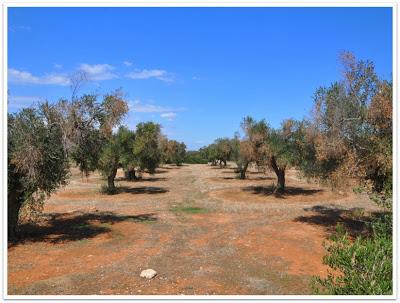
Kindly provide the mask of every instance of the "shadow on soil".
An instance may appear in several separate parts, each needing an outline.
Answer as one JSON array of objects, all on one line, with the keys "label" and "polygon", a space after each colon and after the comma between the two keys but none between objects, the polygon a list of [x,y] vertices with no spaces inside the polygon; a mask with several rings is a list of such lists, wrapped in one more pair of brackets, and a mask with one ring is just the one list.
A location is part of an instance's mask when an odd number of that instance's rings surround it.
[{"label": "shadow on soil", "polygon": [[305,211],[313,212],[313,214],[306,216],[300,216],[294,219],[295,222],[300,222],[315,225],[323,226],[328,234],[328,236],[336,232],[336,227],[339,223],[344,227],[351,237],[362,235],[368,236],[371,232],[369,225],[373,217],[378,217],[385,214],[382,212],[373,212],[370,216],[366,216],[362,208],[354,208],[347,210],[340,209],[317,205],[310,208],[304,208]]},{"label": "shadow on soil", "polygon": [[165,181],[168,179],[165,177],[157,177],[151,178],[153,177],[147,178],[138,178],[133,180],[129,180],[124,177],[120,177],[122,178],[116,178],[115,181],[120,181],[135,182],[154,182],[161,181]]},{"label": "shadow on soil", "polygon": [[47,215],[42,224],[26,223],[20,225],[19,238],[9,244],[10,247],[27,242],[39,242],[58,243],[83,240],[88,238],[92,238],[103,233],[107,233],[111,231],[110,225],[118,222],[127,221],[135,223],[158,221],[154,213],[149,213],[129,216],[123,215],[118,215],[112,212],[84,213],[77,212],[73,213],[60,213]]},{"label": "shadow on soil", "polygon": [[262,195],[266,195],[267,196],[272,195],[277,198],[280,198],[285,199],[285,197],[299,195],[312,195],[323,191],[319,189],[307,189],[299,187],[295,187],[289,186],[285,187],[285,192],[283,193],[279,193],[275,191],[275,187],[273,186],[249,186],[242,189],[244,191],[251,192],[254,194]]},{"label": "shadow on soil", "polygon": [[[243,180],[275,180],[276,178],[269,177],[265,177],[259,176],[261,177],[245,177],[247,178]],[[231,180],[235,179],[239,180],[241,179],[237,176],[239,175],[236,175],[232,177],[221,177],[219,178],[227,180]]]},{"label": "shadow on soil", "polygon": [[118,193],[122,193],[141,194],[160,194],[168,192],[170,190],[160,187],[145,186],[139,187],[130,187],[122,186],[117,188]]}]

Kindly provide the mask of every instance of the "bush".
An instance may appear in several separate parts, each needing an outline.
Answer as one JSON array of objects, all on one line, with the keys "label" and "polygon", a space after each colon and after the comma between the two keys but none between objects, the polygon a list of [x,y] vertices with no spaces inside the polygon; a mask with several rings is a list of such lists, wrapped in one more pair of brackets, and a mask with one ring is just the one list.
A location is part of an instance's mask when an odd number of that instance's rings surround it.
[{"label": "bush", "polygon": [[335,271],[334,275],[331,271],[326,278],[314,277],[314,282],[313,286],[316,294],[347,295],[392,295],[392,214],[388,213],[381,216],[374,218],[371,224],[371,235],[363,237],[359,236],[354,241],[350,239],[343,227],[338,226],[336,234],[326,246],[329,254],[324,257],[324,263],[330,266]]},{"label": "bush", "polygon": [[103,184],[100,189],[100,192],[103,194],[112,195],[116,194],[118,190],[117,189],[116,187],[113,188],[108,186],[107,184]]},{"label": "bush", "polygon": [[208,162],[208,160],[207,159],[203,157],[201,153],[197,151],[188,151],[186,154],[184,161],[184,163],[191,164],[207,164]]}]

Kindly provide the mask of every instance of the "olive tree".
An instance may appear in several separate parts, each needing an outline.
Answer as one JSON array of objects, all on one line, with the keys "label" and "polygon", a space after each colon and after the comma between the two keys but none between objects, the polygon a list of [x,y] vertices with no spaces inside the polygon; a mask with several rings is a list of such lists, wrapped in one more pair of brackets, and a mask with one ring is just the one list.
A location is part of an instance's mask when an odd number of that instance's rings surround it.
[{"label": "olive tree", "polygon": [[287,120],[282,123],[282,127],[278,129],[274,129],[269,126],[265,120],[257,121],[250,117],[245,117],[242,123],[242,129],[244,130],[246,139],[245,152],[249,160],[252,160],[260,167],[273,170],[277,177],[277,186],[276,191],[280,193],[284,192],[286,183],[285,176],[286,169],[291,166],[299,165],[301,157],[299,153],[298,136],[301,124],[291,119]]},{"label": "olive tree", "polygon": [[121,126],[118,130],[116,134],[112,134],[108,139],[102,149],[101,155],[98,163],[98,167],[103,176],[107,178],[107,185],[106,192],[112,194],[116,192],[114,181],[120,164],[125,170],[129,170],[134,164],[132,157],[133,153],[133,146],[134,142],[133,137],[133,132],[125,127]]},{"label": "olive tree", "polygon": [[227,161],[231,159],[232,149],[231,142],[229,138],[219,138],[215,140],[216,152],[216,154],[217,162],[218,160],[221,167],[223,162],[225,167],[227,165]]},{"label": "olive tree", "polygon": [[350,178],[355,178],[375,192],[391,191],[392,175],[392,86],[390,82],[378,79],[372,61],[357,61],[351,53],[343,53],[342,58],[344,76],[342,80],[334,83],[329,87],[320,87],[315,94],[314,115],[311,120],[312,128],[312,141],[315,147],[316,159],[318,166],[318,177],[329,182],[334,186],[340,186]]},{"label": "olive tree", "polygon": [[148,122],[144,123],[139,123],[136,128],[136,136],[133,148],[133,154],[136,160],[138,165],[141,170],[147,169],[150,173],[154,173],[161,161],[161,150],[159,144],[159,139],[161,134],[161,130],[160,125],[152,122]]},{"label": "olive tree", "polygon": [[236,163],[237,167],[237,171],[240,179],[246,179],[246,172],[248,167],[251,162],[255,161],[255,156],[253,148],[250,141],[247,139],[241,139],[237,133],[231,141],[232,151],[232,160]]},{"label": "olive tree", "polygon": [[166,146],[166,157],[167,163],[173,163],[177,165],[178,166],[182,164],[185,158],[186,152],[186,145],[182,142],[180,143],[175,140],[168,140]]},{"label": "olive tree", "polygon": [[[116,125],[127,110],[127,105],[118,92],[114,94],[106,95],[101,102],[96,102],[96,96],[86,95],[80,98],[76,98],[72,101],[62,100],[55,104],[43,103],[36,108],[24,109],[18,113],[8,115],[8,233],[9,239],[15,238],[17,234],[18,223],[21,207],[26,206],[39,211],[45,197],[49,195],[62,185],[66,184],[69,171],[70,157],[74,159],[83,172],[87,173],[96,167],[104,137],[109,136],[111,129]],[[93,150],[87,147],[91,146]]]}]

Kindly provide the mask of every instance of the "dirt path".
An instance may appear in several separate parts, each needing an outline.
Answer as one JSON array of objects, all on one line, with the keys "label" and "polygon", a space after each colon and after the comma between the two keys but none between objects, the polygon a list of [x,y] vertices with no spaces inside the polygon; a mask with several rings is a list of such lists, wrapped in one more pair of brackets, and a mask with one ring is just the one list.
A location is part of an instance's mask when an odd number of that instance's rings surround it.
[{"label": "dirt path", "polygon": [[[44,215],[39,225],[24,225],[25,240],[9,247],[8,258],[8,294],[15,294],[265,294],[305,294],[310,292],[310,280],[312,275],[326,275],[327,268],[321,263],[324,252],[322,243],[339,221],[355,232],[362,227],[358,221],[348,215],[350,208],[362,209],[366,212],[376,210],[373,204],[364,197],[351,194],[335,194],[324,188],[309,185],[296,179],[294,173],[288,176],[288,194],[282,197],[275,197],[269,189],[275,178],[252,171],[247,180],[237,180],[231,168],[220,169],[204,165],[186,165],[181,167],[169,166],[161,168],[155,176],[144,176],[144,180],[136,182],[117,181],[121,193],[111,196],[99,194],[101,179],[97,174],[83,181],[75,170],[70,185],[53,195],[46,205]],[[154,268],[159,273],[154,279],[148,280],[138,277],[142,269]]]}]

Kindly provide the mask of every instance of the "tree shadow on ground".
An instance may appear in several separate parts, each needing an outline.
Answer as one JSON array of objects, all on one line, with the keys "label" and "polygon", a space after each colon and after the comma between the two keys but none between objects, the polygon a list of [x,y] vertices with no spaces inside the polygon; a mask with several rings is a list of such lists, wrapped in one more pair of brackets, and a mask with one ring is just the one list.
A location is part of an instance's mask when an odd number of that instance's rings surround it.
[{"label": "tree shadow on ground", "polygon": [[187,164],[182,164],[178,166],[173,164],[170,164],[170,166],[163,166],[162,169],[172,170],[173,169],[180,169],[185,166],[190,166]]},{"label": "tree shadow on ground", "polygon": [[236,168],[230,167],[222,167],[229,170],[223,171],[220,173],[226,174],[230,174],[235,172]]},{"label": "tree shadow on ground", "polygon": [[277,198],[285,199],[286,197],[291,196],[301,195],[306,196],[312,195],[323,191],[320,189],[307,189],[299,187],[287,186],[286,185],[284,193],[282,193],[276,192],[276,188],[274,186],[270,185],[271,186],[249,186],[242,189],[244,191],[248,192],[252,192],[253,194],[269,196],[272,195]]},{"label": "tree shadow on ground", "polygon": [[168,192],[170,190],[160,187],[147,186],[137,187],[130,187],[122,186],[117,188],[117,193],[122,193],[141,194],[160,194]]},{"label": "tree shadow on ground", "polygon": [[256,174],[262,174],[265,172],[261,171],[260,172],[256,171],[247,171],[246,174],[251,174],[249,175]]},{"label": "tree shadow on ground", "polygon": [[107,233],[111,231],[110,225],[118,222],[127,221],[135,223],[139,222],[152,221],[158,220],[155,213],[150,213],[135,215],[118,215],[112,212],[83,213],[78,211],[73,213],[53,213],[42,216],[43,220],[40,224],[30,223],[24,223],[19,226],[19,237],[12,242],[8,242],[10,247],[27,242],[45,242],[54,244],[59,243],[82,240],[95,237],[100,234]]},{"label": "tree shadow on ground", "polygon": [[340,209],[318,205],[310,208],[304,208],[305,211],[312,212],[313,214],[306,216],[300,216],[294,219],[295,222],[300,222],[324,227],[329,236],[335,233],[337,225],[340,224],[344,227],[350,236],[354,238],[360,235],[368,236],[371,232],[370,223],[374,217],[378,217],[384,215],[384,212],[373,212],[368,216],[366,216],[362,208]]},{"label": "tree shadow on ground", "polygon": [[119,181],[134,182],[154,182],[161,181],[165,181],[168,179],[165,177],[155,177],[143,178],[139,178],[131,180],[128,179],[124,177],[119,177],[121,178],[116,178],[115,181]]},{"label": "tree shadow on ground", "polygon": [[[170,172],[167,170],[170,169],[165,167],[162,169],[157,169],[154,174],[162,174]],[[163,170],[164,169],[166,170]]]},{"label": "tree shadow on ground", "polygon": [[244,179],[240,179],[238,174],[235,174],[235,176],[225,177],[220,177],[220,179],[231,180],[235,180],[233,179],[240,180],[247,180],[251,181],[264,180],[275,180],[275,178],[269,177],[253,177],[251,178],[247,177]]}]

